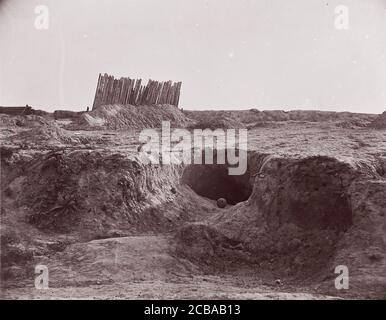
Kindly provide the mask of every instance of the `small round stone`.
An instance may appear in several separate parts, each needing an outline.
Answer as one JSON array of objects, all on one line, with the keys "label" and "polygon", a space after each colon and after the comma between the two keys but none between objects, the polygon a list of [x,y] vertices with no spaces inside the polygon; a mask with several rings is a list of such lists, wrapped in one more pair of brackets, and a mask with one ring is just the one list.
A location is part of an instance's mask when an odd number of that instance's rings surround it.
[{"label": "small round stone", "polygon": [[281,286],[283,284],[281,280],[280,279],[276,279],[275,282],[276,285],[280,285]]},{"label": "small round stone", "polygon": [[227,206],[227,202],[226,199],[223,198],[219,198],[217,201],[217,206],[220,208],[225,208]]}]

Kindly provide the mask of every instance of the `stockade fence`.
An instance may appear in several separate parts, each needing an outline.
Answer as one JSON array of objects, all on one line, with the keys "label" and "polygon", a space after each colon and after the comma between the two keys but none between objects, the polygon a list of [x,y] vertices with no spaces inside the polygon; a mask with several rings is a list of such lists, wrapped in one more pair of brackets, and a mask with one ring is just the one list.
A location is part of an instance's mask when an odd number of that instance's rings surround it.
[{"label": "stockade fence", "polygon": [[93,110],[103,105],[118,104],[126,105],[127,104],[139,106],[142,105],[156,105],[169,104],[178,107],[182,82],[171,83],[173,81],[161,82],[150,80],[148,81],[147,85],[142,85],[142,79],[136,79],[124,78],[116,79],[112,76],[99,74],[98,82],[93,106]]}]

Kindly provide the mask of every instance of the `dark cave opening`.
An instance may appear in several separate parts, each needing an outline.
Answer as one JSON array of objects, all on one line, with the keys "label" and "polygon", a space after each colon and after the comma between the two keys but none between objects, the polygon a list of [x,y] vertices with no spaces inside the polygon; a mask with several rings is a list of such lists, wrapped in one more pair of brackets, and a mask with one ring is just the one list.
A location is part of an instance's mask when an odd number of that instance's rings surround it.
[{"label": "dark cave opening", "polygon": [[229,175],[228,169],[229,165],[210,164],[212,165],[191,165],[185,168],[182,177],[182,181],[192,188],[198,195],[214,200],[218,200],[220,198],[225,198],[228,204],[234,205],[247,200],[250,196],[252,192],[252,185],[250,181],[250,174],[248,170],[242,175]]}]

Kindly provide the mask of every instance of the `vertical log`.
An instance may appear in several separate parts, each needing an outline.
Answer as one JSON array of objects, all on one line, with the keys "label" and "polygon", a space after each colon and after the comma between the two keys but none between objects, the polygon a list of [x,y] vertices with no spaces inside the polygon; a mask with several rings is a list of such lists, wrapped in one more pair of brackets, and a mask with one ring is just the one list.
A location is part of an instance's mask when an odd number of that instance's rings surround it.
[{"label": "vertical log", "polygon": [[124,105],[127,104],[128,95],[129,91],[130,83],[130,79],[128,78],[126,78],[126,85],[124,91],[124,96],[123,103]]},{"label": "vertical log", "polygon": [[109,86],[108,91],[106,104],[108,105],[112,103],[112,97],[113,91],[115,80],[113,76],[111,76],[109,82]]},{"label": "vertical log", "polygon": [[104,86],[103,91],[102,104],[105,105],[107,100],[107,96],[109,84],[110,77],[106,74],[104,76]]},{"label": "vertical log", "polygon": [[111,104],[114,104],[115,100],[116,93],[117,89],[118,81],[117,79],[114,79],[113,90],[112,89],[111,100]]},{"label": "vertical log", "polygon": [[132,83],[132,85],[130,86],[132,86],[130,94],[130,104],[133,105],[134,105],[134,98],[135,88],[136,82],[133,78]]},{"label": "vertical log", "polygon": [[172,101],[172,97],[174,88],[173,89],[173,84],[174,83],[170,82],[170,87],[168,100],[168,104],[170,105]]},{"label": "vertical log", "polygon": [[119,104],[119,100],[122,88],[123,80],[122,82],[123,78],[122,78],[118,80],[117,81],[117,85],[115,94],[114,99],[114,104]]},{"label": "vertical log", "polygon": [[103,105],[103,100],[106,86],[107,78],[107,74],[103,74],[105,75],[101,75],[101,84],[100,88],[99,97],[98,107],[102,105]]},{"label": "vertical log", "polygon": [[161,97],[163,90],[164,83],[162,82],[161,81],[160,86],[157,96],[157,102],[155,103],[160,104],[161,104]]},{"label": "vertical log", "polygon": [[153,90],[154,85],[154,81],[152,81],[148,84],[149,88],[149,89],[147,93],[146,102],[145,104],[147,105],[151,105],[151,98]]},{"label": "vertical log", "polygon": [[109,94],[109,99],[108,103],[111,104],[113,103],[114,92],[116,84],[116,80],[113,76],[112,78],[112,82]]},{"label": "vertical log", "polygon": [[122,78],[122,84],[121,91],[119,99],[119,103],[123,105],[124,105],[125,101],[126,88],[127,84],[127,78]]},{"label": "vertical log", "polygon": [[150,104],[152,105],[156,105],[156,102],[157,94],[159,86],[159,82],[157,81],[155,81],[153,87],[151,98]]},{"label": "vertical log", "polygon": [[145,89],[145,87],[144,86],[140,86],[140,87],[137,97],[135,105],[137,106],[141,105],[141,100],[143,96],[143,92]]},{"label": "vertical log", "polygon": [[177,87],[177,91],[176,95],[175,106],[177,107],[179,106],[180,92],[182,84],[182,82],[178,82]]},{"label": "vertical log", "polygon": [[122,90],[124,83],[124,78],[120,78],[119,83],[117,98],[117,104],[121,104],[121,99],[122,91],[124,90]]},{"label": "vertical log", "polygon": [[169,106],[171,104],[173,95],[174,87],[174,83],[172,83],[169,91],[168,102]]},{"label": "vertical log", "polygon": [[152,91],[153,85],[153,81],[150,82],[149,80],[148,86],[148,90],[146,94],[146,101],[147,102],[143,103],[147,105],[150,104]]},{"label": "vertical log", "polygon": [[121,82],[122,82],[119,98],[119,99],[118,103],[122,105],[126,103],[125,102],[124,100],[125,100],[124,96],[126,91],[125,92],[126,85],[127,83],[126,78],[121,78]]},{"label": "vertical log", "polygon": [[120,79],[120,84],[119,88],[121,89],[119,89],[118,100],[117,98],[118,102],[116,103],[121,104],[122,104],[121,100],[122,102],[123,87],[125,84],[125,79],[123,78]]},{"label": "vertical log", "polygon": [[114,98],[116,90],[117,83],[117,79],[114,79],[113,82],[112,91],[111,89],[110,95],[110,99],[109,104],[113,104],[114,102]]},{"label": "vertical log", "polygon": [[154,92],[154,87],[156,83],[156,81],[152,81],[149,85],[149,90],[147,98],[147,100],[146,104],[151,105],[152,105],[152,99]]},{"label": "vertical log", "polygon": [[106,104],[107,102],[108,93],[110,82],[110,76],[108,76],[106,75],[105,81],[105,85],[103,97],[103,104]]},{"label": "vertical log", "polygon": [[141,105],[147,104],[148,100],[148,97],[152,80],[150,79],[148,83],[143,89],[139,98],[138,104]]},{"label": "vertical log", "polygon": [[154,92],[153,97],[153,104],[156,105],[157,105],[157,100],[160,87],[160,82],[157,81]]},{"label": "vertical log", "polygon": [[142,93],[142,90],[141,85],[142,79],[138,79],[136,82],[135,88],[133,96],[133,105],[138,105],[138,98],[140,95],[140,89]]},{"label": "vertical log", "polygon": [[99,106],[100,106],[104,104],[104,99],[107,82],[108,76],[107,74],[104,74],[101,79],[101,84],[100,95],[100,99]]},{"label": "vertical log", "polygon": [[170,99],[171,85],[172,81],[171,83],[170,79],[167,83],[167,87],[166,100],[166,104],[169,104]]},{"label": "vertical log", "polygon": [[168,86],[168,82],[164,82],[162,95],[161,98],[161,104],[166,104],[167,102],[167,98]]},{"label": "vertical log", "polygon": [[95,95],[94,99],[93,108],[92,108],[93,110],[99,106],[100,100],[100,94],[101,82],[101,78],[102,78],[101,74],[99,74],[98,79]]},{"label": "vertical log", "polygon": [[153,98],[153,104],[156,105],[157,105],[157,100],[160,88],[160,82],[158,82],[157,81],[156,86]]},{"label": "vertical log", "polygon": [[127,91],[126,103],[124,104],[131,104],[131,99],[133,87],[133,80],[129,78],[129,80],[128,78],[129,83]]},{"label": "vertical log", "polygon": [[180,84],[176,83],[175,84],[174,93],[172,101],[172,105],[176,106],[176,104],[178,93],[178,85]]},{"label": "vertical log", "polygon": [[170,103],[171,105],[175,105],[174,104],[176,93],[177,83],[174,83],[172,87],[172,91]]},{"label": "vertical log", "polygon": [[161,90],[162,90],[162,82],[158,82],[157,87],[155,98],[154,104],[155,103],[157,106],[159,98]]}]

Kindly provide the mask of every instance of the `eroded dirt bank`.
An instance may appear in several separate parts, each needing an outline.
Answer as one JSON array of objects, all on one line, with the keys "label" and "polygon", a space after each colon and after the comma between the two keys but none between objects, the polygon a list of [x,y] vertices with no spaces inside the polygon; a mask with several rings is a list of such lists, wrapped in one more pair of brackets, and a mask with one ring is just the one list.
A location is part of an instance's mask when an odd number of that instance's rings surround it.
[{"label": "eroded dirt bank", "polygon": [[[35,117],[26,117],[19,127],[13,123],[1,129],[1,258],[2,296],[7,298],[240,298],[265,299],[350,297],[385,298],[386,287],[385,274],[386,141],[384,132],[365,129],[352,129],[325,122],[294,122],[265,124],[249,130],[248,172],[240,176],[228,176],[226,165],[143,165],[138,156],[138,131],[68,131],[68,122],[51,122]],[[38,264],[46,264],[50,272],[50,289],[45,291],[34,290],[34,267]],[[350,290],[339,291],[334,288],[334,267],[345,264],[350,270]],[[219,197],[227,199],[228,205],[221,210],[215,203]]]},{"label": "eroded dirt bank", "polygon": [[[93,294],[85,287],[91,285],[97,288],[123,282],[129,285],[145,281],[186,283],[182,295],[191,297],[194,293],[185,292],[201,277],[226,277],[230,286],[240,286],[250,293],[254,290],[243,282],[254,283],[257,296],[264,284],[276,290],[308,292],[315,294],[340,295],[334,287],[335,265],[349,265],[354,290],[350,290],[352,296],[378,297],[384,295],[385,245],[384,215],[386,184],[383,179],[382,162],[367,164],[342,162],[330,157],[288,158],[250,152],[246,175],[230,178],[224,172],[224,166],[143,165],[135,155],[125,153],[83,150],[72,151],[60,150],[26,156],[17,152],[2,156],[2,275],[6,295],[32,294],[17,287],[33,287],[34,265],[43,263],[49,267],[51,288],[72,288]],[[230,205],[223,209],[217,208],[215,199],[221,196],[227,198]]]},{"label": "eroded dirt bank", "polygon": [[322,291],[333,293],[334,268],[339,265],[347,265],[350,270],[352,284],[357,289],[357,293],[364,292],[382,296],[385,291],[384,265],[385,253],[385,200],[380,198],[386,193],[386,183],[383,179],[382,164],[374,162],[372,167],[359,164],[348,164],[329,157],[312,157],[301,159],[288,159],[266,155],[250,154],[250,167],[253,190],[249,199],[209,217],[206,221],[187,225],[180,229],[177,235],[177,250],[181,255],[204,265],[210,270],[214,268],[235,270],[239,267],[241,261],[256,268],[256,273],[294,283],[318,287]]}]

